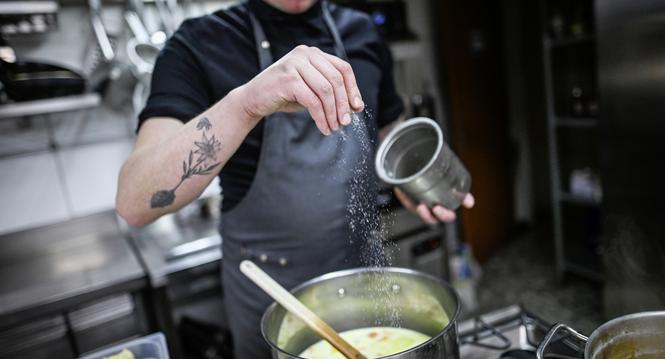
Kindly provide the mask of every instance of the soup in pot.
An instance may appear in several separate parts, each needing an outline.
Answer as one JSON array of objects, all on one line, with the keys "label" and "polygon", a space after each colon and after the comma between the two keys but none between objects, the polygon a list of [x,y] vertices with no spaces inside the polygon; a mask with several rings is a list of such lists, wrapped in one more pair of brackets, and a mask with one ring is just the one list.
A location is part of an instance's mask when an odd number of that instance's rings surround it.
[{"label": "soup in pot", "polygon": [[[340,335],[343,338],[369,359],[378,358],[395,354],[412,348],[430,339],[431,337],[416,331],[404,328],[382,327],[367,327],[341,332]],[[311,359],[345,359],[345,357],[326,341],[322,340],[309,347],[298,355],[301,357]]]}]

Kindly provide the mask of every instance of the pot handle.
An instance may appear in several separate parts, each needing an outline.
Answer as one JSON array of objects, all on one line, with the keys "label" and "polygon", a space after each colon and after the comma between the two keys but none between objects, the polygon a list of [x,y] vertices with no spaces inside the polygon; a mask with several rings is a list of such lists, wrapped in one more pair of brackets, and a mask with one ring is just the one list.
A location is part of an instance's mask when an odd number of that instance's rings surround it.
[{"label": "pot handle", "polygon": [[559,323],[551,327],[551,328],[539,345],[537,349],[537,359],[545,359],[544,353],[545,349],[550,343],[557,333],[564,330],[568,332],[578,339],[586,343],[588,341],[588,337],[583,335],[576,331],[572,328],[564,324]]}]

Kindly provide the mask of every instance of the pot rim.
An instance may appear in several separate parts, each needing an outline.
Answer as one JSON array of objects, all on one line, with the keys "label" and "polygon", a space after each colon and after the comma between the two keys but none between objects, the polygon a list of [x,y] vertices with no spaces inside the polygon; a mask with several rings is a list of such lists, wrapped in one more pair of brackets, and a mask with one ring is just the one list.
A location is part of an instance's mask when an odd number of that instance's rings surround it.
[{"label": "pot rim", "polygon": [[[441,128],[433,119],[426,117],[415,117],[405,121],[393,128],[379,146],[375,160],[375,169],[380,179],[392,185],[396,185],[408,183],[419,177],[433,165],[441,152],[443,148],[443,134]],[[437,148],[427,164],[416,173],[404,178],[393,178],[387,175],[383,164],[388,151],[394,143],[398,135],[400,135],[403,129],[425,124],[436,131],[437,137]]]},{"label": "pot rim", "polygon": [[617,317],[606,322],[601,325],[593,330],[587,341],[585,345],[585,358],[591,358],[591,352],[590,354],[591,347],[590,343],[594,343],[601,334],[603,332],[609,327],[613,326],[618,322],[629,320],[637,319],[647,317],[665,317],[665,311],[644,311],[625,315]]},{"label": "pot rim", "polygon": [[[461,309],[461,305],[459,296],[453,287],[445,281],[430,274],[408,268],[396,267],[357,267],[328,273],[313,278],[302,283],[290,290],[292,294],[304,288],[323,281],[355,274],[374,272],[383,272],[398,273],[418,276],[427,278],[441,285],[449,291],[453,296],[457,304],[455,310],[448,323],[438,334],[418,345],[403,351],[387,356],[380,357],[379,359],[389,359],[410,351],[416,350],[427,345],[441,337],[453,327],[455,326]],[[283,350],[270,340],[267,337],[264,330],[268,315],[274,311],[278,303],[273,301],[263,313],[260,324],[262,336],[272,349],[274,349],[284,354],[295,358],[304,359],[296,354],[290,353]]]}]

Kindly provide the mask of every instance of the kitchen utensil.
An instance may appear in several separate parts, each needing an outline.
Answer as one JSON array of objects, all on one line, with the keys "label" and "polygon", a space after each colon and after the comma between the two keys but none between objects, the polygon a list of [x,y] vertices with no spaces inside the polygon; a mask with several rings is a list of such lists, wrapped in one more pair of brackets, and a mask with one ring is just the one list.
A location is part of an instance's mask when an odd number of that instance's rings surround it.
[{"label": "kitchen utensil", "polygon": [[128,40],[126,50],[133,74],[140,81],[144,83],[149,83],[153,68],[160,50],[158,46],[150,42],[150,36],[136,12],[128,11],[125,14],[125,18],[134,36]]},{"label": "kitchen utensil", "polygon": [[143,13],[141,0],[129,0],[127,4],[127,9],[125,13],[125,20],[133,36],[127,41],[126,50],[132,73],[137,80],[132,93],[132,107],[136,116],[145,105],[149,92],[151,75],[158,55],[160,51],[160,47],[164,43],[154,43],[153,39],[157,37],[151,35],[145,26],[141,14]]},{"label": "kitchen utensil", "polygon": [[567,332],[576,339],[585,343],[584,351],[586,359],[612,359],[635,358],[660,358],[665,357],[665,311],[654,311],[652,312],[644,312],[627,315],[608,321],[593,331],[590,337],[586,337],[565,324],[557,324],[552,327],[540,344],[537,351],[537,357],[541,359],[546,357],[545,350],[559,332]]},{"label": "kitchen utensil", "polygon": [[[110,81],[116,78],[120,77],[121,72],[117,65],[114,45],[105,28],[102,18],[102,7],[101,0],[88,0],[90,22],[97,45],[97,47],[91,57],[93,62],[87,66],[89,68],[86,75],[89,88],[95,91],[106,92],[106,88]],[[114,103],[118,101],[110,101]]]},{"label": "kitchen utensil", "polygon": [[106,61],[111,62],[115,57],[115,53],[103,23],[101,16],[101,0],[89,0],[90,14],[90,18],[93,31],[94,34],[100,49]]},{"label": "kitchen utensil", "polygon": [[169,6],[167,0],[155,0],[155,4],[157,9],[161,24],[167,36],[171,36],[175,31],[175,27],[173,15],[170,11]]},{"label": "kitchen utensil", "polygon": [[[391,267],[385,268],[358,268],[329,273],[305,282],[291,291],[296,298],[339,332],[366,327],[389,326],[400,327],[414,330],[433,337],[427,341],[410,349],[384,358],[399,359],[444,359],[459,358],[459,353],[456,323],[460,308],[458,296],[449,285],[437,278],[415,270]],[[299,359],[298,354],[319,340],[318,336],[308,329],[307,325],[298,320],[281,305],[274,303],[264,313],[261,323],[262,334],[270,346],[275,359]]]},{"label": "kitchen utensil", "polygon": [[337,334],[338,333],[290,293],[252,262],[248,260],[243,260],[240,265],[240,271],[249,278],[276,301],[290,312],[298,317],[320,336],[326,340],[344,355],[345,357],[353,359],[366,359],[363,355]]},{"label": "kitchen utensil", "polygon": [[393,128],[381,144],[377,152],[375,160],[375,167],[379,178],[390,185],[399,187],[413,200],[432,206],[436,204],[440,204],[450,209],[455,209],[460,206],[465,196],[469,193],[471,182],[470,175],[461,162],[444,141],[441,129],[437,123],[431,119],[423,117],[416,117],[402,123]]}]

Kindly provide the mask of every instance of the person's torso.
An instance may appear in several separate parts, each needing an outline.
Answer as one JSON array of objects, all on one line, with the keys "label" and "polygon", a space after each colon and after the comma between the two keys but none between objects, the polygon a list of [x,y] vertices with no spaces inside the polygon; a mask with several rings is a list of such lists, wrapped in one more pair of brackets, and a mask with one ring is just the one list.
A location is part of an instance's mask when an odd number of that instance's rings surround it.
[{"label": "person's torso", "polygon": [[[279,59],[298,45],[315,46],[328,53],[334,54],[334,41],[320,13],[320,7],[317,3],[303,15],[285,15],[259,0],[247,2],[206,16],[188,21],[175,36],[184,36],[190,52],[206,75],[208,92],[211,106],[233,89],[251,80],[259,71],[258,57],[248,11],[252,10],[260,22],[270,43],[273,59]],[[339,32],[367,108],[376,110],[378,105],[379,87],[381,79],[381,41],[370,20],[366,15],[342,7],[330,6],[331,15]],[[223,211],[229,211],[240,202],[249,190],[255,175],[263,140],[264,121],[261,121],[250,133],[220,173],[220,177],[223,190]],[[370,135],[375,139],[377,125],[372,118],[367,118]]]}]

